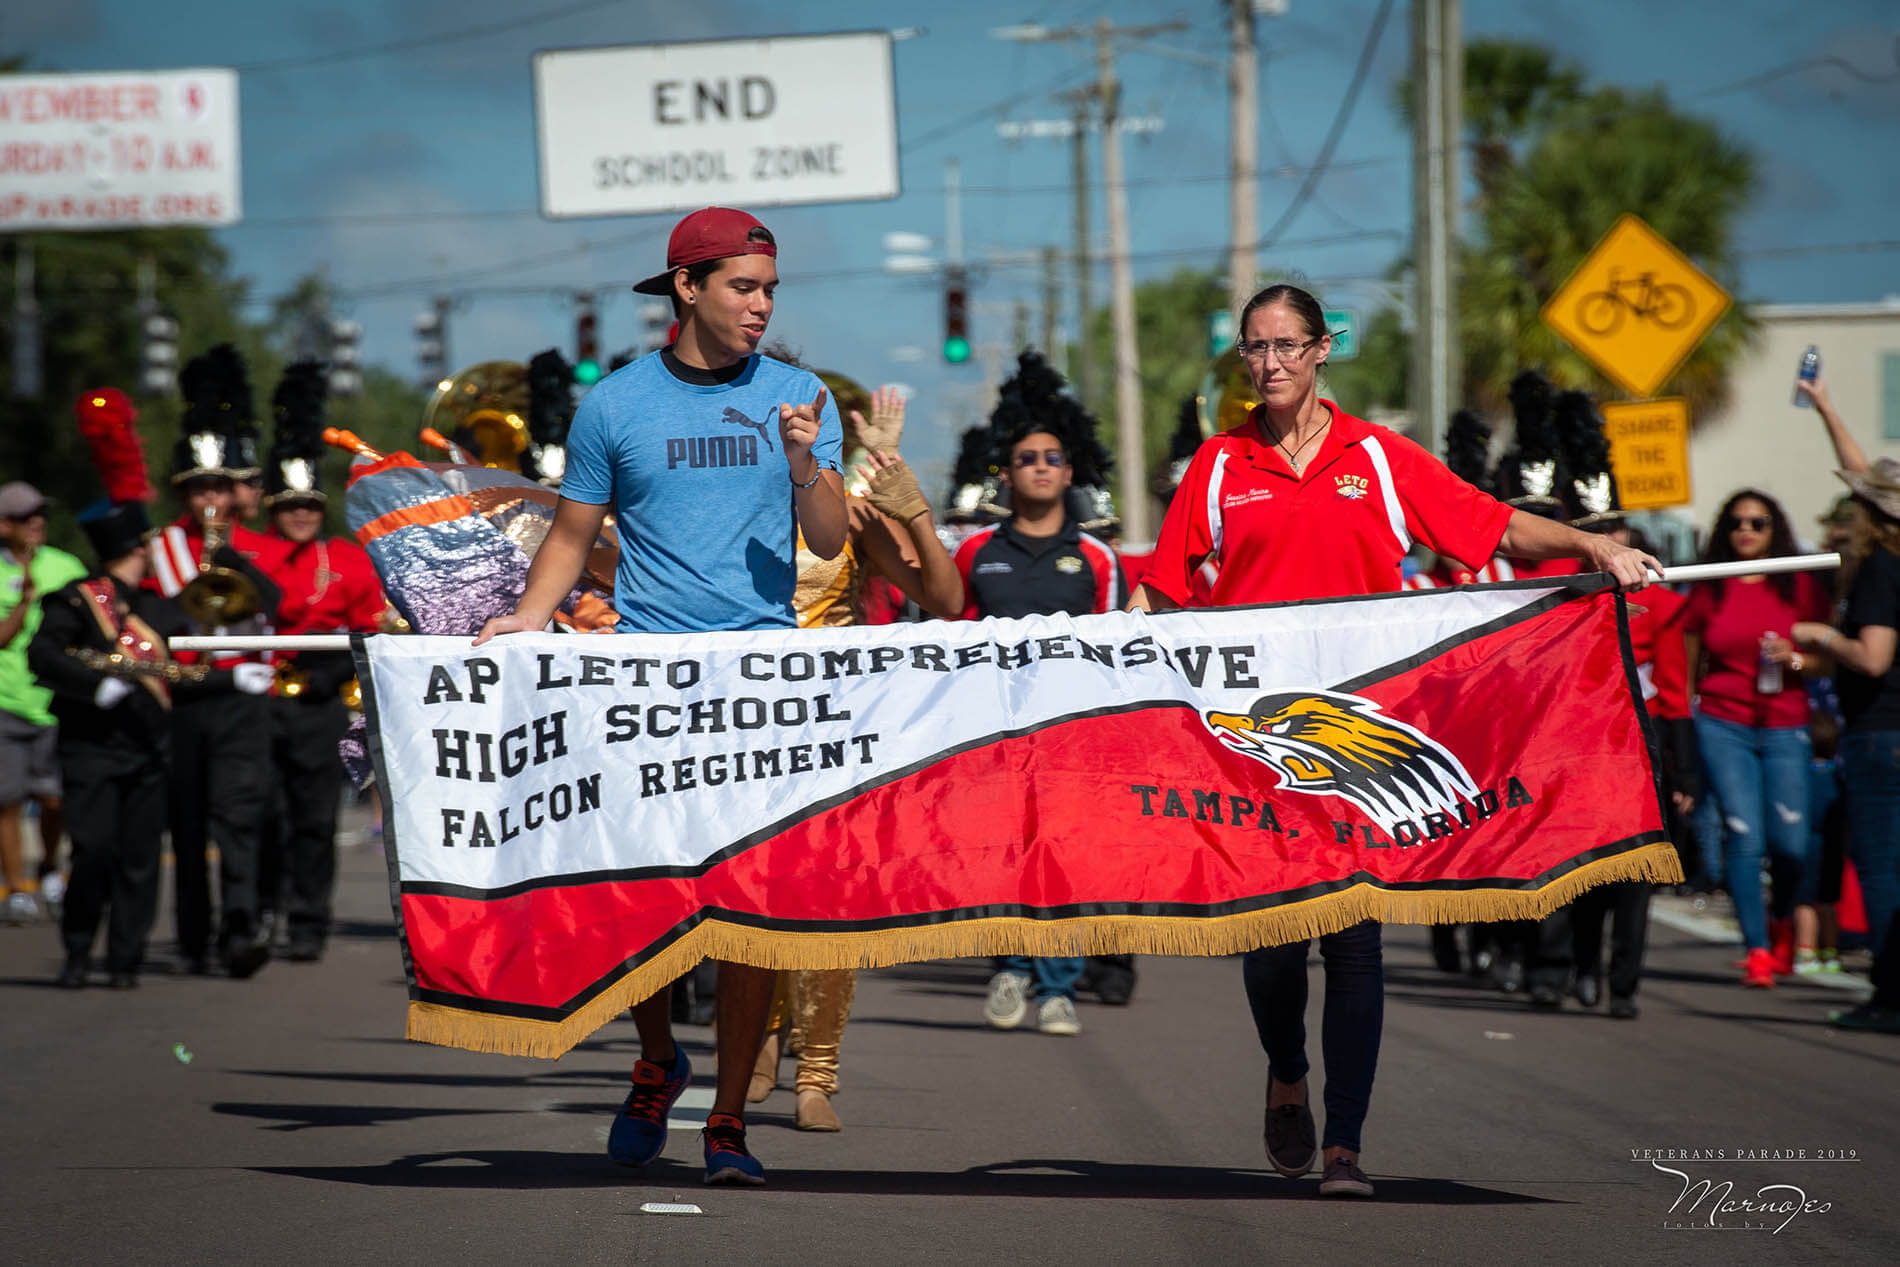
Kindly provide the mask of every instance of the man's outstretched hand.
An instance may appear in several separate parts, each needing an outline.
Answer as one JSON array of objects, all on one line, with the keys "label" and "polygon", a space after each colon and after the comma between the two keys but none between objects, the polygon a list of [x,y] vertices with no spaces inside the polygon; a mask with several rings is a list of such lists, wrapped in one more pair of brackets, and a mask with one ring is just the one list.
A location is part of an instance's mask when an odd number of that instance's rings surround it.
[{"label": "man's outstretched hand", "polygon": [[827,390],[821,386],[811,404],[795,406],[783,403],[779,406],[781,438],[792,478],[796,483],[803,484],[815,473],[807,463],[819,433],[822,410],[827,399]]}]

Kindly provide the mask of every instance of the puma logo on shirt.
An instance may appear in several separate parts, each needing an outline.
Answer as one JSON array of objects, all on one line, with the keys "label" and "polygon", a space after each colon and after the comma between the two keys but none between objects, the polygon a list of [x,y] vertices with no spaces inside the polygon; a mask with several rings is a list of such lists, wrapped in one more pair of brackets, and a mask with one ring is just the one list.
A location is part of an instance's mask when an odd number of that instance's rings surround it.
[{"label": "puma logo on shirt", "polygon": [[724,410],[720,419],[724,422],[744,426],[756,430],[769,452],[772,448],[766,422],[753,420],[735,408],[728,406]]},{"label": "puma logo on shirt", "polygon": [[690,468],[754,467],[759,465],[761,440],[769,452],[772,448],[767,422],[753,420],[736,408],[726,406],[719,421],[744,427],[757,432],[757,436],[675,437],[666,440],[667,469],[672,470],[684,465]]}]

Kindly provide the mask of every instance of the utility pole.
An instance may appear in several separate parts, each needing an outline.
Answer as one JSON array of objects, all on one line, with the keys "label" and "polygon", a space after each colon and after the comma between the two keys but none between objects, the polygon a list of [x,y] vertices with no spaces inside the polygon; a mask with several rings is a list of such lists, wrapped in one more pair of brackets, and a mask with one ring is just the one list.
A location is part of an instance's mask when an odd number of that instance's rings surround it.
[{"label": "utility pole", "polygon": [[1094,309],[1092,279],[1093,259],[1089,202],[1088,134],[1091,117],[1091,95],[1087,89],[1070,94],[1074,109],[1074,129],[1072,135],[1072,171],[1075,205],[1074,210],[1075,262],[1078,317],[1075,342],[1076,354],[1073,379],[1077,398],[1087,404],[1093,389],[1093,360],[1089,329]]},{"label": "utility pole", "polygon": [[1255,248],[1257,233],[1257,97],[1258,63],[1255,40],[1254,0],[1228,0],[1230,12],[1230,213],[1229,310],[1237,315],[1254,291],[1258,269]]},{"label": "utility pole", "polygon": [[31,242],[23,236],[17,239],[14,276],[15,289],[12,352],[12,393],[15,398],[25,400],[38,398],[43,392],[40,313],[36,290],[35,259]]},{"label": "utility pole", "polygon": [[1115,126],[1119,108],[1119,87],[1114,64],[1114,25],[1103,17],[1096,22],[1097,90],[1101,105],[1103,160],[1109,238],[1111,300],[1114,340],[1118,456],[1122,490],[1120,510],[1124,537],[1139,544],[1150,540],[1147,483],[1133,295],[1126,185],[1119,134]]},{"label": "utility pole", "polygon": [[1060,297],[1058,281],[1059,252],[1055,246],[1045,246],[1041,253],[1042,279],[1042,309],[1041,346],[1044,354],[1051,364],[1060,366],[1064,360],[1057,345],[1060,326]]},{"label": "utility pole", "polygon": [[1412,0],[1413,159],[1414,335],[1410,372],[1413,440],[1436,454],[1438,438],[1450,414],[1460,378],[1455,318],[1456,280],[1454,262],[1457,216],[1459,142],[1462,130],[1462,42],[1460,0]]},{"label": "utility pole", "polygon": [[[1117,444],[1121,481],[1120,511],[1125,538],[1142,544],[1150,540],[1146,461],[1142,435],[1138,351],[1135,335],[1131,253],[1125,178],[1118,127],[1119,89],[1114,60],[1115,39],[1144,40],[1158,34],[1186,29],[1186,21],[1120,26],[1103,17],[1091,25],[1051,29],[1032,23],[992,30],[994,37],[1031,42],[1093,40],[1097,73],[1092,95],[1100,110],[1111,272],[1111,314],[1114,326]],[[1084,212],[1086,171],[1078,159],[1078,228]],[[1077,347],[1086,348],[1087,298],[1083,294],[1082,334]],[[1086,237],[1079,235],[1080,245],[1086,250]]]}]

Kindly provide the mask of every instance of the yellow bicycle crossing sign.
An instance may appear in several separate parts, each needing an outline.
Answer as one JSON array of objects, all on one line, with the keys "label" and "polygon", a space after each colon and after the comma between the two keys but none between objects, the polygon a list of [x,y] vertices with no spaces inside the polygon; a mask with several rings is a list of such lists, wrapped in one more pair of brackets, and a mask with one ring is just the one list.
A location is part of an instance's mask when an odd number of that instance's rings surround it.
[{"label": "yellow bicycle crossing sign", "polygon": [[1732,302],[1726,291],[1640,218],[1628,213],[1621,217],[1542,309],[1542,320],[1635,397],[1649,397],[1666,382]]}]

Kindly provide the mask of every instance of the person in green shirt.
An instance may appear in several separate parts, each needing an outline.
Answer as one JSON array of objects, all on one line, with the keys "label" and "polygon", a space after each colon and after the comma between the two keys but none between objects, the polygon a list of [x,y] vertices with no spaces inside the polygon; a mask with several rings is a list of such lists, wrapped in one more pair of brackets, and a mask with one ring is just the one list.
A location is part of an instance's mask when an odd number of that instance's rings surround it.
[{"label": "person in green shirt", "polygon": [[[73,555],[46,545],[46,498],[30,484],[15,480],[0,487],[0,877],[6,888],[4,919],[20,924],[38,916],[40,882],[59,875],[55,865],[63,830],[54,720],[49,710],[50,692],[39,685],[27,664],[26,650],[41,620],[40,598],[85,575],[88,569]],[[23,811],[28,799],[38,801],[44,852],[39,879],[29,880],[24,859]],[[47,883],[48,900],[57,900],[54,883]]]}]

